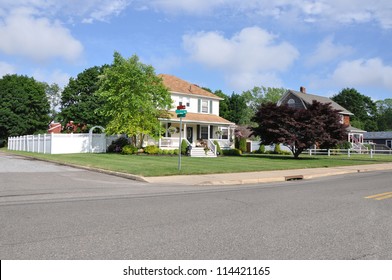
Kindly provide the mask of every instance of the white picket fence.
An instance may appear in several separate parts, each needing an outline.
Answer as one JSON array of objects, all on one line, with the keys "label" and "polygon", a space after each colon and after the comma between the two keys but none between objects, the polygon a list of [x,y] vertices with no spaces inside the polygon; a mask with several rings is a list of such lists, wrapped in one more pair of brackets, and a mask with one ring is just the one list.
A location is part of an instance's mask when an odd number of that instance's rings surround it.
[{"label": "white picket fence", "polygon": [[75,134],[47,134],[29,135],[13,137],[8,138],[8,150],[34,152],[48,154],[58,154],[81,153],[105,153],[107,148],[118,136],[106,136],[106,134],[91,134],[87,133]]}]

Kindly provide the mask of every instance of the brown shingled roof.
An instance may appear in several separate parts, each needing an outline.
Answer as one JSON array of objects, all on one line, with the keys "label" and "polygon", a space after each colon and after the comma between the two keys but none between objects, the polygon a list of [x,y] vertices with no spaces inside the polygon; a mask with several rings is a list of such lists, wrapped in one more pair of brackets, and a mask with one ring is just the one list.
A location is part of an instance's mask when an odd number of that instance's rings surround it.
[{"label": "brown shingled roof", "polygon": [[[185,118],[183,118],[183,121],[188,122],[208,123],[217,124],[224,124],[233,125],[235,124],[219,116],[211,114],[190,113],[188,111]],[[169,112],[170,116],[170,120],[176,121],[180,121],[175,112]]]},{"label": "brown shingled roof", "polygon": [[205,90],[194,84],[190,83],[175,76],[166,74],[159,74],[158,76],[162,78],[163,84],[167,87],[169,91],[179,93],[190,95],[194,95],[203,96],[215,99],[219,99],[219,100],[223,99]]}]

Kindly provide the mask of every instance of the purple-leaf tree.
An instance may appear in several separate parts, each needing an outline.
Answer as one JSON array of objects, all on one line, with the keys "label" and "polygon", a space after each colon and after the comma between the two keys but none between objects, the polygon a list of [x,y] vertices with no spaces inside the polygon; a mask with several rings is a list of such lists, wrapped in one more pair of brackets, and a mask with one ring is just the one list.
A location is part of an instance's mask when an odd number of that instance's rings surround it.
[{"label": "purple-leaf tree", "polygon": [[322,148],[330,148],[344,141],[347,137],[346,126],[340,122],[341,118],[338,111],[333,109],[329,103],[326,104],[315,101],[305,109],[299,109],[288,107],[287,105],[279,106],[273,103],[261,104],[253,119],[259,126],[252,128],[254,136],[259,136],[262,144],[268,145],[281,143],[286,146],[292,151],[294,158],[298,158],[301,153],[306,149],[311,147],[312,145],[316,145]]}]

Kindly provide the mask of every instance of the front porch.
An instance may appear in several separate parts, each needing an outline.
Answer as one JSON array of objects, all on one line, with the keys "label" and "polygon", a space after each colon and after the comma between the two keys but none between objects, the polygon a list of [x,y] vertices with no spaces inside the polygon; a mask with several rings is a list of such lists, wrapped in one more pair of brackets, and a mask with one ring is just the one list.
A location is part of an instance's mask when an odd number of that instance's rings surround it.
[{"label": "front porch", "polygon": [[186,140],[191,149],[191,156],[202,156],[202,150],[206,156],[217,156],[217,149],[214,143],[216,141],[219,145],[221,149],[231,149],[234,143],[234,130],[235,126],[231,124],[225,124],[219,123],[215,124],[207,123],[198,123],[182,120],[182,121],[182,127],[180,127],[180,121],[173,120],[161,121],[161,125],[165,128],[165,132],[162,137],[158,141],[158,146],[162,149],[176,149],[180,147],[180,132],[181,134],[181,139]]},{"label": "front porch", "polygon": [[352,149],[358,152],[366,151],[368,150],[366,146],[364,146],[364,138],[363,136],[366,131],[350,126],[347,128],[348,136],[348,142],[350,142],[352,146]]}]

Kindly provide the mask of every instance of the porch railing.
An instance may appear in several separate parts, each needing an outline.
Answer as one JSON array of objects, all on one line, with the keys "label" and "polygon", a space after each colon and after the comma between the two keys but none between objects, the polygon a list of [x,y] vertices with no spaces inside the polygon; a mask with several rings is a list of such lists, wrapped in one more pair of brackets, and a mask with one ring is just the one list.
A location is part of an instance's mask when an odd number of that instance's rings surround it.
[{"label": "porch railing", "polygon": [[210,139],[210,140],[214,141],[212,142],[217,141],[221,149],[228,149],[232,148],[233,143],[231,142],[227,139]]},{"label": "porch railing", "polygon": [[[179,138],[177,137],[163,137],[159,139],[159,144],[161,148],[173,148],[175,149],[179,148]],[[182,138],[182,140],[185,140],[188,146],[192,144],[185,138]]]},{"label": "porch railing", "polygon": [[212,139],[209,139],[207,142],[207,144],[208,148],[212,151],[214,155],[217,155],[217,148],[215,144],[214,144]]}]

